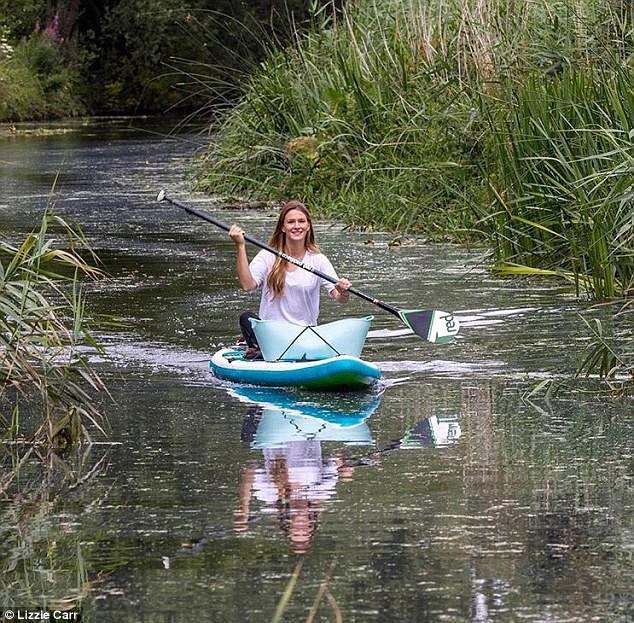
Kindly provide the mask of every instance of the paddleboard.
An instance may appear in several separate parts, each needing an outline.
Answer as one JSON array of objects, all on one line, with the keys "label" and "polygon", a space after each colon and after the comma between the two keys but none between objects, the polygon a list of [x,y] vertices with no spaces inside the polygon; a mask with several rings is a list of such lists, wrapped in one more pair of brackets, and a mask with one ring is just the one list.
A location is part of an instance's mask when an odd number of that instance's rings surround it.
[{"label": "paddleboard", "polygon": [[380,378],[380,370],[376,365],[348,355],[343,355],[315,361],[271,362],[260,360],[244,360],[244,351],[236,348],[225,348],[215,353],[210,362],[210,368],[218,378],[238,383],[267,386],[288,387],[301,387],[313,389],[359,389],[368,387]]}]

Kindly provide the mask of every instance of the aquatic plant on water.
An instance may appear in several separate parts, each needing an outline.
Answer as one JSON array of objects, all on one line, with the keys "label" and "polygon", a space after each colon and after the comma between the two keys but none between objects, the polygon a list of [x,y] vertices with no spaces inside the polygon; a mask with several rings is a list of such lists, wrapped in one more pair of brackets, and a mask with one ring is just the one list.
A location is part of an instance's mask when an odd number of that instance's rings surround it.
[{"label": "aquatic plant on water", "polygon": [[[39,229],[28,234],[22,243],[17,245],[5,240],[0,240],[0,405],[0,429],[4,439],[50,445],[67,445],[89,437],[89,427],[102,431],[103,418],[93,401],[95,394],[105,391],[105,387],[86,357],[86,348],[98,349],[85,324],[85,302],[80,286],[80,277],[98,278],[102,273],[81,257],[80,250],[86,252],[88,247],[81,233],[47,210],[42,219]],[[63,248],[50,233],[53,226],[67,238]]]},{"label": "aquatic plant on water", "polygon": [[582,316],[583,321],[591,338],[590,343],[583,354],[582,360],[577,371],[578,375],[598,374],[607,384],[611,391],[619,395],[626,396],[634,391],[634,322],[634,305],[631,299],[613,312],[606,322],[598,318],[587,319]]}]

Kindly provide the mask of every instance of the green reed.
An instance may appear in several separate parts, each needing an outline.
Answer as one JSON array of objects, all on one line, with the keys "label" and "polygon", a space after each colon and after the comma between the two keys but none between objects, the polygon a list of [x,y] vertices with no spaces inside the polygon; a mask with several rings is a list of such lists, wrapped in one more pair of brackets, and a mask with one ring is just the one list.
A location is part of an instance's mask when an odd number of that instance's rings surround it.
[{"label": "green reed", "polygon": [[573,64],[584,65],[610,55],[610,40],[617,39],[625,28],[616,12],[600,12],[592,0],[569,0],[510,3],[499,0],[481,1],[366,0],[349,5],[342,15],[320,10],[311,35],[297,34],[295,46],[275,52],[251,77],[245,96],[216,130],[212,146],[197,171],[198,186],[216,194],[280,198],[298,196],[307,200],[321,215],[342,217],[357,227],[407,228],[440,239],[478,238],[476,217],[487,196],[483,173],[491,167],[485,147],[490,133],[484,109],[503,104],[498,85],[506,77],[558,71]]},{"label": "green reed", "polygon": [[[80,275],[97,278],[101,272],[83,259],[80,251],[88,248],[82,234],[48,211],[43,216],[39,229],[28,234],[20,245],[0,240],[0,403],[2,407],[0,426],[3,438],[47,445],[68,445],[87,437],[89,424],[102,431],[103,418],[93,401],[95,394],[105,390],[100,378],[87,361],[86,348],[98,349],[85,324],[84,300],[79,284]],[[52,226],[67,239],[64,246],[59,246],[50,232]],[[27,412],[32,417],[25,417],[23,411]]]},{"label": "green reed", "polygon": [[513,112],[503,129],[492,133],[492,153],[498,169],[491,179],[495,209],[487,218],[492,225],[499,272],[516,274],[536,268],[548,269],[574,280],[578,288],[599,299],[625,296],[634,284],[634,228],[631,184],[634,161],[634,92],[631,88],[634,72],[628,70],[609,72],[565,71],[560,77],[547,80],[531,78],[515,88],[509,98],[513,105]]},{"label": "green reed", "polygon": [[624,396],[631,395],[634,390],[634,332],[632,320],[634,319],[634,300],[631,299],[623,304],[619,305],[605,318],[595,317],[589,320],[582,316],[582,320],[586,326],[586,331],[590,336],[590,342],[581,357],[581,361],[578,367],[577,376],[584,375],[598,374],[600,378],[605,380],[611,390]]}]

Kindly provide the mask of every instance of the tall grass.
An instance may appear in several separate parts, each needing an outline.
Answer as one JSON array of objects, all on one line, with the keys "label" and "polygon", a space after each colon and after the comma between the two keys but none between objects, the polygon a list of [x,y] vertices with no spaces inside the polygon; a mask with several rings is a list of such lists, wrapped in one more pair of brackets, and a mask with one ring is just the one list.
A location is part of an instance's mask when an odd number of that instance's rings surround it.
[{"label": "tall grass", "polygon": [[550,270],[574,280],[577,288],[598,299],[626,296],[634,287],[634,195],[632,191],[634,164],[634,70],[624,70],[615,72],[565,72],[561,77],[546,81],[532,78],[519,85],[512,95],[514,110],[503,129],[493,128],[492,157],[498,168],[490,180],[496,209],[484,219],[492,225],[500,272],[518,274],[536,268]]},{"label": "tall grass", "polygon": [[446,200],[450,194],[454,204],[462,192],[446,191],[451,187],[462,188],[465,177],[472,181],[474,172],[464,157],[477,143],[478,129],[458,85],[437,79],[422,61],[416,40],[410,40],[410,21],[397,2],[394,17],[373,5],[362,4],[333,23],[320,26],[313,37],[299,41],[290,51],[277,53],[252,79],[248,94],[223,125],[199,178],[200,186],[215,192],[277,196],[299,195],[307,199],[323,214],[346,213],[354,224],[367,227],[388,225],[394,229],[405,225],[414,230],[427,227],[443,236],[447,219]]},{"label": "tall grass", "polygon": [[0,599],[2,603],[61,610],[77,610],[89,593],[97,575],[90,576],[85,547],[76,531],[60,528],[59,517],[76,511],[77,501],[74,490],[93,478],[104,464],[104,458],[96,462],[90,458],[91,445],[70,447],[95,429],[103,431],[104,419],[94,401],[105,388],[86,357],[87,351],[98,348],[85,325],[85,303],[80,287],[80,277],[97,278],[102,274],[82,256],[93,257],[81,233],[47,209],[38,228],[27,235],[21,243],[0,239],[0,445],[3,467],[0,477],[0,494],[5,502],[0,513],[0,539],[3,545],[0,557]]},{"label": "tall grass", "polygon": [[199,168],[198,185],[211,192],[229,195],[278,197],[301,196],[322,214],[343,217],[354,225],[418,231],[437,238],[473,237],[474,209],[486,200],[482,169],[488,167],[483,150],[489,133],[482,110],[482,101],[501,103],[499,84],[503,79],[537,71],[541,74],[606,60],[613,48],[608,45],[620,19],[617,13],[602,14],[593,0],[577,0],[505,2],[498,0],[394,0],[378,2],[367,0],[351,4],[341,17],[321,12],[310,37],[298,35],[295,46],[273,54],[253,76],[246,96],[218,129],[211,149]]},{"label": "tall grass", "polygon": [[[84,348],[98,348],[85,325],[85,304],[79,285],[80,276],[98,277],[101,273],[81,257],[80,250],[86,247],[83,237],[60,218],[47,211],[43,216],[39,229],[27,235],[22,244],[16,245],[4,240],[0,240],[0,405],[0,428],[3,438],[57,446],[72,444],[88,435],[89,426],[102,430],[102,416],[93,401],[95,394],[105,389],[99,377],[89,364]],[[66,248],[57,246],[49,231],[52,226],[67,237]],[[32,410],[40,416],[28,415]]]}]

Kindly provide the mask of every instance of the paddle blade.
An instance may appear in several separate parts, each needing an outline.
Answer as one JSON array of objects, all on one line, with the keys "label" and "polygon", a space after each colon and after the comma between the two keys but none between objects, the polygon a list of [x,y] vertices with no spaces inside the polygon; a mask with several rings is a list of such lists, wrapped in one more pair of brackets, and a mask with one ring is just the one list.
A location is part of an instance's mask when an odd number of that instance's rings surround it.
[{"label": "paddle blade", "polygon": [[404,323],[416,334],[432,343],[441,344],[451,342],[459,330],[459,322],[452,314],[445,312],[434,310],[400,310],[399,315]]}]

